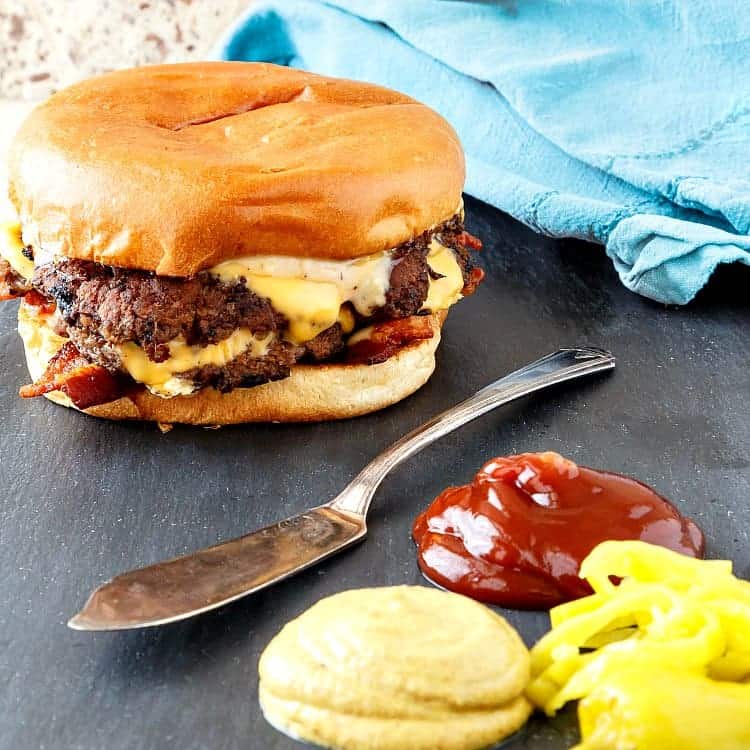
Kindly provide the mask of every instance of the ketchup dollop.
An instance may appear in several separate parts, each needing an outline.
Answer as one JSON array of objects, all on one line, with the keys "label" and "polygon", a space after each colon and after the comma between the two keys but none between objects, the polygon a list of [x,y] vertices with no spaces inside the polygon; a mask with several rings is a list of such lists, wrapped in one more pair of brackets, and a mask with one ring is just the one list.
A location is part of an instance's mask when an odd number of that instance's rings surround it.
[{"label": "ketchup dollop", "polygon": [[704,537],[697,525],[680,514],[667,500],[643,483],[623,475],[586,468],[550,451],[495,458],[483,466],[470,485],[447,488],[415,521],[412,534],[418,546],[418,562],[423,573],[435,583],[447,589],[502,606],[526,609],[543,609],[593,593],[587,582],[577,576],[582,561],[596,545],[605,540],[640,540],[668,548],[691,557],[703,557]]}]

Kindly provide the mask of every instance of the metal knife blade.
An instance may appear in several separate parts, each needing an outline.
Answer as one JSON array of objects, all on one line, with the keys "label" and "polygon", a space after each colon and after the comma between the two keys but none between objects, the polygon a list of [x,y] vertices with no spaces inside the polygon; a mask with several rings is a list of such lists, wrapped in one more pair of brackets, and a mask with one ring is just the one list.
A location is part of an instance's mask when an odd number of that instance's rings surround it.
[{"label": "metal knife blade", "polygon": [[113,630],[160,625],[179,620],[216,608],[293,574],[362,539],[366,534],[366,525],[363,517],[322,506],[233,540],[187,555],[118,575],[94,591],[81,611],[67,622],[75,630]]}]

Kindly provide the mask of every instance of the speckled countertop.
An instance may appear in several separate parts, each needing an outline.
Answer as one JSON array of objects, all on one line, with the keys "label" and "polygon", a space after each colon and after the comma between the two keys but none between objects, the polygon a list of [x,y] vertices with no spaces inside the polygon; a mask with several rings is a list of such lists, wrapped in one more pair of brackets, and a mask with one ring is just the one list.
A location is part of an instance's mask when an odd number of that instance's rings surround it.
[{"label": "speckled countertop", "polygon": [[250,5],[251,0],[0,0],[0,99],[35,100],[44,98],[54,91],[77,80],[108,70],[137,65],[205,59],[218,37],[237,16]]}]

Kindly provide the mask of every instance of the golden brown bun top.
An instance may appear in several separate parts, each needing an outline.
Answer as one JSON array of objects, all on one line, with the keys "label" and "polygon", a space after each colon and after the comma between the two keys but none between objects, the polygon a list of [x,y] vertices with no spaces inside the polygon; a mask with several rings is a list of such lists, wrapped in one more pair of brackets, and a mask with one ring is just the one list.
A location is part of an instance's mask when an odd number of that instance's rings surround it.
[{"label": "golden brown bun top", "polygon": [[54,95],[27,118],[13,144],[9,164],[11,197],[19,213],[26,240],[55,254],[183,277],[231,258],[256,253],[345,259],[392,248],[451,216],[459,206],[465,174],[462,149],[453,128],[434,111],[402,94],[370,84],[324,77],[270,64],[213,62],[146,67],[112,73],[80,83]]}]

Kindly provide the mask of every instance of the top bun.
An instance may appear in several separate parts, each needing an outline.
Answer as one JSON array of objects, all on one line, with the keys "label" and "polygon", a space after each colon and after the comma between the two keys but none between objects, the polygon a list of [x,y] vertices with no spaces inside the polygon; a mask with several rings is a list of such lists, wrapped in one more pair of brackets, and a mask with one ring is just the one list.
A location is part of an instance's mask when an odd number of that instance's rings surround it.
[{"label": "top bun", "polygon": [[146,67],[116,72],[79,83],[56,94],[30,114],[13,142],[9,161],[10,194],[23,225],[25,241],[54,254],[165,275],[188,276],[228,259],[245,255],[272,254],[338,259],[352,258],[392,248],[453,215],[459,207],[464,178],[464,155],[454,129],[434,111],[402,94],[375,85],[325,77],[271,64],[213,62]]}]

